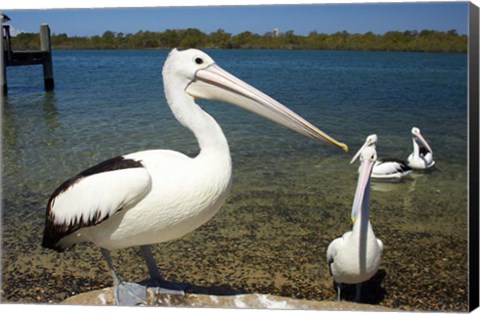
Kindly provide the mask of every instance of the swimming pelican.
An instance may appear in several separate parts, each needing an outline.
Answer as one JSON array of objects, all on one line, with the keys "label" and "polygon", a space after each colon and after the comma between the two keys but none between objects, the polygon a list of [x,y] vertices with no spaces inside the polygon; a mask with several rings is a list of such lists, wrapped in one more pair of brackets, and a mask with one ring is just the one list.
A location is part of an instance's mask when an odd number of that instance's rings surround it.
[{"label": "swimming pelican", "polygon": [[[411,168],[403,161],[398,159],[392,158],[383,158],[376,160],[374,165],[371,176],[372,180],[381,181],[400,181],[403,177],[407,175],[411,172]],[[378,139],[376,134],[371,134],[373,135],[368,136],[365,142],[358,152],[352,159],[350,163],[352,164],[358,157],[363,149],[370,146],[376,148],[376,143]]]},{"label": "swimming pelican", "polygon": [[232,175],[231,158],[227,141],[220,127],[215,120],[195,103],[196,98],[210,99],[233,104],[253,112],[315,140],[322,140],[348,151],[347,146],[335,140],[295,113],[273,99],[220,68],[207,54],[193,49],[182,51],[174,49],[169,54],[163,68],[164,91],[170,108],[178,121],[193,132],[199,144],[200,152],[194,159],[178,152],[169,150],[148,150],[115,157],[90,168],[67,180],[54,191],[47,204],[45,226],[42,245],[47,248],[62,251],[80,242],[92,242],[100,247],[113,276],[116,304],[128,305],[142,303],[146,296],[145,286],[122,282],[115,272],[110,255],[111,250],[140,246],[151,277],[157,287],[165,284],[154,262],[150,245],[176,239],[194,230],[211,219],[224,202],[230,190]]},{"label": "swimming pelican", "polygon": [[419,170],[426,169],[433,167],[435,163],[433,159],[433,152],[429,144],[424,138],[420,132],[420,129],[414,126],[411,131],[413,144],[413,151],[408,157],[407,162],[409,167],[413,169]]},{"label": "swimming pelican", "polygon": [[382,241],[376,238],[369,220],[370,178],[373,166],[377,158],[376,151],[374,146],[367,146],[359,151],[361,166],[353,203],[351,216],[353,223],[352,231],[347,232],[340,237],[332,241],[328,247],[327,252],[327,260],[330,272],[337,284],[338,300],[341,301],[341,284],[356,284],[356,301],[360,301],[361,283],[371,278],[378,270],[383,250],[383,245]]}]

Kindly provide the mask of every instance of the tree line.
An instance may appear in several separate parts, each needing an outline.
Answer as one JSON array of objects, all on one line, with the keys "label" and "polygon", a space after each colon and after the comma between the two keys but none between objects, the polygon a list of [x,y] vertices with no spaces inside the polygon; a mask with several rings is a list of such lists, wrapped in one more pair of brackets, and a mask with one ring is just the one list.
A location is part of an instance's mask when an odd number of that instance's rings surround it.
[{"label": "tree line", "polygon": [[[332,34],[319,33],[314,30],[305,36],[297,35],[291,30],[284,33],[276,34],[270,32],[260,35],[247,31],[234,35],[221,29],[211,33],[207,34],[195,28],[186,29],[168,29],[163,32],[139,31],[135,34],[109,31],[105,31],[102,36],[69,36],[64,33],[51,35],[52,49],[162,49],[175,48],[224,49],[306,49],[329,50],[376,51],[434,52],[453,52],[466,53],[468,39],[466,35],[459,35],[456,30],[442,31],[426,30],[389,31],[382,35],[369,32],[362,34],[355,33],[351,34],[346,31],[339,32]],[[39,49],[39,33],[21,33],[12,38],[13,50]]]}]

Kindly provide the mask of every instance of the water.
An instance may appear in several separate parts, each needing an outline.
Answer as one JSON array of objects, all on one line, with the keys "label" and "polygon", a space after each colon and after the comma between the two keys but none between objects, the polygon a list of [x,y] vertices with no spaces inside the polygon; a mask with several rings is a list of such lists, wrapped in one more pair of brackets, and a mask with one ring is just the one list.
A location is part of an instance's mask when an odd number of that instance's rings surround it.
[{"label": "water", "polygon": [[[313,51],[230,51],[214,50],[208,52],[223,68],[280,101],[338,140],[349,144],[350,152],[346,154],[339,149],[307,139],[293,132],[233,106],[205,101],[198,101],[221,125],[230,143],[234,169],[234,183],[231,195],[221,212],[208,224],[181,240],[158,246],[162,249],[156,255],[162,268],[173,279],[218,285],[231,283],[239,288],[316,299],[335,299],[324,258],[327,243],[349,229],[348,218],[355,186],[356,167],[347,164],[368,134],[375,133],[379,136],[378,155],[406,159],[412,149],[410,130],[416,125],[435,151],[436,169],[429,173],[417,173],[400,184],[374,184],[372,195],[372,222],[377,235],[387,245],[382,265],[386,275],[380,286],[388,293],[374,302],[399,308],[466,310],[467,264],[467,54],[453,54]],[[54,51],[55,93],[43,93],[41,66],[8,68],[9,95],[5,100],[2,113],[3,261],[3,298],[16,302],[57,302],[72,290],[76,293],[111,283],[108,274],[93,278],[78,272],[72,263],[89,262],[95,263],[88,270],[105,267],[97,250],[88,246],[78,247],[61,262],[56,254],[39,248],[45,207],[51,193],[63,180],[105,159],[125,153],[154,148],[169,148],[193,154],[198,149],[193,135],[177,123],[164,100],[161,69],[168,52],[163,50],[140,51]],[[171,250],[170,256],[181,255],[185,246],[203,249],[187,253],[203,261],[219,248],[221,242],[231,257],[222,263],[215,259],[212,267],[223,267],[221,274],[205,265],[198,266],[198,275],[186,261],[183,275],[178,263],[169,271],[163,252]],[[448,261],[424,268],[432,262],[418,257],[414,249],[431,250],[439,246]],[[419,261],[406,267],[419,278],[417,287],[394,270],[400,261],[407,263],[413,255]],[[27,285],[29,276],[46,280],[46,286],[56,286],[42,292],[12,287],[14,282]],[[46,279],[53,272],[61,280],[71,277],[71,281],[60,286]],[[427,289],[446,289],[443,297],[433,301]],[[251,256],[253,244],[266,247]],[[94,261],[85,261],[85,252],[95,255]],[[298,254],[310,257],[308,262],[294,257]],[[60,263],[63,270],[51,270],[54,263]],[[238,280],[226,280],[225,272]],[[437,282],[431,282],[431,273],[437,275]],[[272,256],[279,260],[273,269]],[[133,276],[147,276],[139,270]],[[449,260],[459,257],[454,266]],[[439,273],[444,275],[445,281],[438,279]]]}]

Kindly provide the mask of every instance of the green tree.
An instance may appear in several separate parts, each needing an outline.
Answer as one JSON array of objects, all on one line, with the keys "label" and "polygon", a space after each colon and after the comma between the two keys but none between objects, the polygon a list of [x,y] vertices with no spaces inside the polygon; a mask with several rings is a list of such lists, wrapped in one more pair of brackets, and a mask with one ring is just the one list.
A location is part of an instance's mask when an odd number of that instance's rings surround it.
[{"label": "green tree", "polygon": [[215,32],[210,33],[208,41],[208,46],[211,48],[217,48],[228,49],[232,48],[233,45],[231,41],[231,34],[226,32],[222,29],[220,29]]},{"label": "green tree", "polygon": [[[56,35],[52,34],[52,49],[130,49],[171,48],[175,47],[186,48],[256,49],[307,49],[385,51],[414,51],[437,52],[467,52],[468,36],[460,35],[453,29],[446,32],[431,30],[423,30],[389,31],[382,35],[378,35],[371,32],[363,34],[350,34],[346,31],[329,34],[320,33],[313,31],[306,36],[295,35],[294,30],[289,30],[276,38],[271,31],[261,35],[247,31],[234,35],[220,29],[207,35],[196,28],[190,28],[181,30],[168,29],[163,32],[139,31],[134,34],[117,33],[109,30],[100,35],[85,37],[74,36],[70,37],[64,33]],[[22,33],[12,37],[12,46],[14,50],[38,50],[40,45],[38,33]]]},{"label": "green tree", "polygon": [[178,31],[172,29],[168,29],[160,35],[160,43],[161,47],[170,48],[178,47],[180,43],[180,37]]},{"label": "green tree", "polygon": [[180,41],[179,46],[182,48],[193,48],[202,47],[205,41],[205,34],[197,29],[195,28],[190,28],[183,31],[180,31]]}]

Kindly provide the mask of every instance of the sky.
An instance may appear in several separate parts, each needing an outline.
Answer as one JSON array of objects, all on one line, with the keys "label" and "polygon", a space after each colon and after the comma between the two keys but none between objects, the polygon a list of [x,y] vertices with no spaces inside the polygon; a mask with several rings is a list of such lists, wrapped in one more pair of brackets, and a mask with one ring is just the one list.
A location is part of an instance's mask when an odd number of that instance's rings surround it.
[{"label": "sky", "polygon": [[350,33],[365,33],[370,31],[377,34],[383,34],[388,31],[422,30],[427,29],[446,31],[454,29],[460,34],[468,34],[468,2],[424,2],[346,3],[287,4],[271,5],[198,6],[166,7],[57,9],[18,9],[3,9],[0,3],[0,10],[9,16],[13,35],[23,32],[37,32],[42,23],[48,23],[53,33],[58,34],[65,33],[69,36],[84,36],[101,35],[108,30],[115,32],[135,33],[141,30],[161,32],[170,29],[197,28],[207,34],[221,29],[234,35],[246,31],[262,35],[278,27],[281,33],[292,30],[296,35],[307,35],[312,31],[330,34],[344,30]]}]

